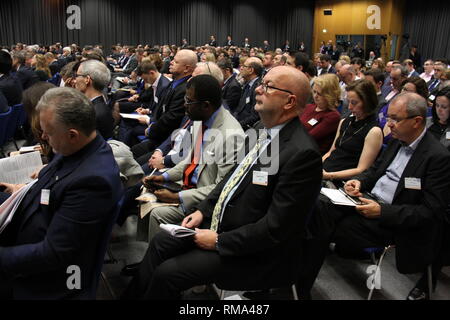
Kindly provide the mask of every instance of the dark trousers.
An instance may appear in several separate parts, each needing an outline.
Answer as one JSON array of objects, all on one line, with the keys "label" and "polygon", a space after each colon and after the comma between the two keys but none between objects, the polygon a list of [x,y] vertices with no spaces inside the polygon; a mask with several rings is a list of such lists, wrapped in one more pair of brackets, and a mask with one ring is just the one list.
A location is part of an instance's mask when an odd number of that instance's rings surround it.
[{"label": "dark trousers", "polygon": [[364,248],[377,247],[382,247],[393,244],[393,232],[384,228],[379,225],[379,219],[368,219],[357,213],[354,207],[333,205],[325,196],[320,195],[309,226],[311,237],[304,242],[304,263],[301,268],[298,288],[300,296],[308,296],[328,252],[330,241],[336,244],[335,251],[341,256],[345,258],[368,258],[368,255],[364,253]]},{"label": "dark trousers", "polygon": [[[263,260],[253,257],[221,257],[217,251],[210,251],[198,249],[194,243],[192,237],[176,238],[162,231],[154,237],[139,268],[138,274],[134,277],[123,294],[121,299],[156,299],[160,300],[179,299],[182,292],[194,286],[213,283],[220,284],[226,284],[227,288],[240,288],[244,287],[255,288],[265,287],[264,278],[261,274]],[[275,266],[271,274],[274,278],[285,269],[282,262],[279,266]],[[271,282],[267,280],[270,289]]]},{"label": "dark trousers", "polygon": [[134,158],[141,166],[148,162],[148,161],[153,153],[153,152],[158,146],[153,141],[149,140],[148,140],[135,145],[131,148]]}]

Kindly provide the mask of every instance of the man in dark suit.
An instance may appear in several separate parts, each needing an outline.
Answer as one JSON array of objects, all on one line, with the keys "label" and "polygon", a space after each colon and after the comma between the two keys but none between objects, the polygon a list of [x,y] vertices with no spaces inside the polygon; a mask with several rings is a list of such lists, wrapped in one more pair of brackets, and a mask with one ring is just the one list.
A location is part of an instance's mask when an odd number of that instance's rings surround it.
[{"label": "man in dark suit", "polygon": [[[111,149],[95,130],[95,113],[91,103],[84,95],[71,88],[54,88],[46,92],[37,107],[43,132],[44,139],[48,141],[56,154],[55,158],[39,174],[39,178],[25,196],[16,212],[12,221],[0,236],[0,292],[8,292],[8,296],[2,298],[27,299],[95,299],[99,264],[102,260],[100,245],[108,235],[108,225],[112,224],[113,213],[116,208],[122,192],[119,170],[113,156]],[[3,184],[11,194],[22,186]]]},{"label": "man in dark suit", "polygon": [[12,62],[13,60],[13,73],[20,81],[22,85],[23,90],[27,89],[36,83],[39,82],[39,78],[33,70],[29,67],[25,65],[26,56],[24,51],[14,52]]},{"label": "man in dark suit", "polygon": [[249,43],[249,39],[247,38],[245,38],[244,42],[242,44],[242,48],[249,50],[251,48],[251,44]]},{"label": "man in dark suit", "polygon": [[22,86],[19,80],[14,76],[10,74],[12,67],[12,59],[9,53],[4,51],[0,50],[0,90],[6,98],[9,106],[20,104],[22,99]]},{"label": "man in dark suit", "polygon": [[229,36],[228,34],[227,39],[224,44],[225,48],[226,47],[234,46],[234,41],[233,43],[232,38],[230,34]]},{"label": "man in dark suit", "polygon": [[151,115],[157,104],[170,84],[170,80],[160,73],[152,61],[144,61],[138,66],[137,73],[144,81],[144,85],[150,86],[140,93],[129,98],[127,102],[116,102],[114,109],[116,110],[120,110],[120,113],[131,113],[135,111],[144,116],[137,121],[135,120],[122,119],[121,127],[121,131],[123,131],[123,137],[121,140],[130,147],[138,143],[137,137],[145,135],[145,129],[149,126],[148,118],[143,115]]},{"label": "man in dark suit", "polygon": [[237,80],[235,75],[233,72],[233,67],[230,59],[222,59],[217,64],[221,70],[224,76],[224,84],[222,88],[222,96],[224,105],[228,107],[232,114],[237,107],[242,94],[242,90],[241,86]]},{"label": "man in dark suit", "polygon": [[331,59],[330,55],[326,54],[321,54],[320,56],[320,60],[321,70],[319,76],[324,74],[331,73],[336,74],[336,71],[331,64]]},{"label": "man in dark suit", "polygon": [[255,89],[258,87],[261,81],[261,77],[263,70],[263,66],[260,58],[252,57],[247,59],[241,67],[241,74],[246,82],[244,86],[243,93],[240,100],[238,105],[233,114],[240,123],[244,131],[253,126],[259,119],[259,114],[255,111],[256,97]]},{"label": "man in dark suit", "polygon": [[193,51],[184,49],[179,51],[172,61],[169,69],[173,76],[173,80],[160,101],[158,102],[152,115],[151,122],[145,133],[149,140],[136,145],[132,149],[133,155],[139,164],[143,165],[149,160],[155,148],[170,136],[173,131],[179,127],[185,114],[184,105],[184,97],[186,89],[186,83],[191,76],[197,64],[197,56]]},{"label": "man in dark suit", "polygon": [[[293,253],[304,233],[307,219],[319,191],[322,171],[320,154],[315,145],[298,120],[298,114],[305,108],[305,102],[310,91],[308,79],[299,71],[290,67],[275,67],[266,75],[265,84],[257,89],[257,108],[264,126],[258,141],[241,163],[235,167],[197,207],[197,211],[185,218],[182,225],[189,228],[199,228],[193,237],[175,238],[163,232],[157,234],[149,247],[138,272],[123,295],[125,299],[143,298],[148,299],[170,299],[179,298],[182,291],[197,285],[218,282],[261,287],[261,278],[269,287],[275,273],[280,282],[288,283],[298,271],[292,266],[301,256]],[[272,152],[265,166],[260,155],[275,145],[279,142],[278,152]]]},{"label": "man in dark suit", "polygon": [[[335,251],[346,257],[361,257],[364,248],[396,245],[396,259],[397,269],[402,273],[410,273],[423,272],[433,261],[439,248],[437,244],[450,194],[450,154],[426,129],[426,117],[427,101],[416,93],[402,93],[393,100],[388,109],[388,124],[394,138],[389,144],[380,159],[369,169],[345,184],[345,191],[351,196],[358,197],[363,204],[355,207],[338,206],[324,200],[318,202],[317,210],[312,223],[312,233],[322,244],[310,251],[311,255],[304,258],[309,265],[318,267],[310,274],[315,278],[325,257],[330,240],[336,244]],[[313,282],[302,287],[308,292]]]},{"label": "man in dark suit", "polygon": [[94,60],[87,60],[80,65],[77,71],[76,75],[75,88],[86,95],[90,99],[94,106],[96,113],[97,129],[101,135],[105,140],[112,139],[114,127],[114,121],[111,108],[106,104],[106,100],[102,93],[103,89],[108,85],[111,76],[109,70],[104,63]]},{"label": "man in dark suit", "polygon": [[214,36],[212,34],[210,37],[209,46],[215,47],[217,46],[217,42]]},{"label": "man in dark suit", "polygon": [[262,48],[264,52],[271,51],[271,47],[268,41],[269,40],[264,40],[263,42],[263,46]]}]

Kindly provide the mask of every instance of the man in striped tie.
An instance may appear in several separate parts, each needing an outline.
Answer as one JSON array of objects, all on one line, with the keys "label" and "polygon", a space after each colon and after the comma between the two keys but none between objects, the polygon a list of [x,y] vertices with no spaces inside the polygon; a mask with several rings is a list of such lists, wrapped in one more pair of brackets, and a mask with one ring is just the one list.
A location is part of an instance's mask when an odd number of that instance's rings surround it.
[{"label": "man in striped tie", "polygon": [[300,259],[300,243],[304,236],[309,215],[319,193],[322,175],[321,157],[317,147],[298,120],[310,93],[309,81],[301,71],[291,67],[279,66],[270,70],[256,90],[256,110],[259,114],[264,128],[259,131],[259,137],[249,151],[211,192],[206,199],[196,206],[197,210],[183,219],[182,226],[196,230],[196,235],[184,238],[177,238],[162,232],[155,236],[149,247],[138,272],[123,295],[123,299],[180,299],[182,292],[194,286],[213,283],[236,287],[260,289],[290,285],[297,279]]}]

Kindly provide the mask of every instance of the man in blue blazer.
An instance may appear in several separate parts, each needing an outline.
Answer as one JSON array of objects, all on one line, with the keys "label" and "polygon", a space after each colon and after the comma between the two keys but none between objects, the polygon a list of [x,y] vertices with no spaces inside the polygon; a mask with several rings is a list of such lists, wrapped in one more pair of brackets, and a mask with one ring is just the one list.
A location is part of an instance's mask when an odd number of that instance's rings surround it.
[{"label": "man in blue blazer", "polygon": [[[16,212],[12,221],[0,235],[0,292],[8,292],[8,298],[21,299],[90,299],[95,298],[99,270],[104,258],[101,252],[108,236],[122,191],[119,171],[110,148],[104,140],[96,131],[95,111],[89,99],[73,88],[55,88],[47,91],[37,106],[43,131],[43,138],[48,141],[56,155],[47,167],[41,170],[38,180],[25,196]],[[10,192],[18,190],[21,186],[1,184]]]}]

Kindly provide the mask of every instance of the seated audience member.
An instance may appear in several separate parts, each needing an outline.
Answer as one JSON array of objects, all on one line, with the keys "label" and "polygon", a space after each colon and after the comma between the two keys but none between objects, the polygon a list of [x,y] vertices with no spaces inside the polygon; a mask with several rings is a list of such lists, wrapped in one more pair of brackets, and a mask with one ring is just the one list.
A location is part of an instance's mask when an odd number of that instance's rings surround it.
[{"label": "seated audience member", "polygon": [[197,64],[197,56],[193,51],[184,49],[179,51],[170,65],[170,70],[174,80],[169,86],[165,93],[156,106],[152,116],[152,121],[146,131],[146,135],[148,140],[134,146],[132,151],[137,162],[142,165],[147,163],[156,147],[167,139],[173,131],[179,127],[185,114],[184,105],[184,98],[187,80],[190,78]]},{"label": "seated audience member", "polygon": [[75,88],[86,95],[91,101],[95,109],[97,129],[101,135],[106,140],[110,139],[113,136],[114,122],[111,108],[106,103],[105,97],[103,96],[102,92],[109,82],[111,77],[110,72],[104,63],[94,60],[88,60],[81,63],[76,73]]},{"label": "seated audience member", "polygon": [[60,72],[62,66],[53,53],[49,52],[47,52],[44,56],[46,60],[48,66],[51,72],[51,76],[53,76]]},{"label": "seated audience member", "polygon": [[50,70],[48,66],[47,60],[45,59],[44,55],[40,54],[36,54],[33,59],[32,61],[32,65],[34,68],[35,73],[36,73],[39,78],[40,81],[47,81],[52,78],[52,75]]},{"label": "seated audience member", "polygon": [[418,77],[421,75],[415,70],[415,66],[412,60],[411,59],[407,59],[403,61],[402,65],[405,66],[408,71],[408,78],[413,77]]},{"label": "seated audience member", "polygon": [[255,90],[261,82],[261,75],[263,70],[263,66],[261,60],[255,57],[252,57],[245,60],[245,61],[241,66],[241,71],[240,76],[245,80],[245,84],[243,88],[243,93],[237,107],[234,111],[233,114],[239,122],[244,130],[246,130],[251,127],[257,122],[259,121],[259,114],[255,111],[256,97]]},{"label": "seated audience member", "polygon": [[232,112],[236,109],[239,103],[240,98],[242,94],[242,89],[239,83],[236,79],[236,75],[234,74],[233,69],[232,63],[230,59],[224,59],[218,62],[219,67],[222,71],[224,78],[224,84],[222,88],[222,97],[224,105]]},{"label": "seated audience member", "polygon": [[[31,299],[94,299],[96,292],[96,263],[99,259],[99,245],[107,235],[107,229],[122,192],[118,169],[110,148],[96,132],[95,112],[91,102],[81,93],[71,88],[55,88],[47,91],[37,106],[44,139],[49,143],[56,155],[48,166],[41,170],[38,179],[22,201],[11,223],[0,235],[0,292],[8,293],[6,298],[26,300]],[[68,268],[75,265],[81,269],[79,287],[72,289],[68,284]],[[10,194],[24,186],[2,184]],[[49,197],[43,198],[44,191],[49,192]]]},{"label": "seated audience member", "polygon": [[45,82],[38,82],[23,92],[23,98],[22,102],[27,115],[27,119],[30,125],[31,130],[31,134],[27,136],[26,146],[33,146],[37,144],[41,145],[41,153],[43,157],[43,163],[49,162],[53,157],[53,153],[50,146],[47,141],[42,139],[43,132],[40,125],[39,113],[36,109],[37,104],[43,95],[50,89],[55,88],[53,84]]},{"label": "seated audience member", "polygon": [[[266,76],[263,83],[256,89],[257,99],[256,107],[264,127],[258,141],[241,163],[232,170],[201,203],[196,206],[198,210],[183,219],[182,226],[196,230],[196,236],[184,238],[175,238],[164,232],[158,233],[151,243],[137,273],[123,295],[122,299],[180,299],[181,292],[197,285],[226,281],[229,285],[260,286],[271,288],[273,275],[277,275],[278,281],[287,284],[297,275],[298,270],[292,267],[301,256],[293,253],[304,234],[307,217],[312,208],[320,188],[321,172],[320,155],[315,144],[298,120],[298,115],[303,109],[310,90],[308,80],[300,71],[290,67],[274,67]],[[266,166],[278,162],[276,174],[263,165],[257,155],[272,146],[273,139],[279,140],[279,152],[270,154],[277,159],[268,159]],[[265,187],[252,183],[252,172],[266,170]],[[272,89],[271,86],[284,89],[283,91]]]},{"label": "seated audience member", "polygon": [[383,72],[382,72],[378,69],[373,69],[373,68],[363,73],[364,74],[364,78],[374,84],[376,89],[378,100],[377,109],[376,107],[375,114],[378,114],[380,110],[386,102],[385,98],[383,97],[381,89],[383,85],[385,78],[385,76]]},{"label": "seated audience member", "polygon": [[384,72],[385,70],[385,65],[382,59],[380,58],[378,58],[374,60],[372,64],[371,69],[372,70],[378,69],[380,72]]},{"label": "seated audience member", "polygon": [[313,87],[313,92],[314,104],[307,105],[300,118],[302,123],[308,132],[314,139],[318,145],[322,155],[326,153],[331,147],[340,121],[340,115],[336,110],[339,100],[341,94],[337,76],[333,74],[325,74],[316,78]]},{"label": "seated audience member", "polygon": [[423,68],[424,66],[424,71],[420,76],[424,81],[428,83],[433,77],[434,71],[434,61],[430,59],[429,59],[424,63]]},{"label": "seated audience member", "polygon": [[355,57],[353,58],[352,58],[350,63],[355,69],[356,76],[361,79],[362,77],[363,79],[363,72],[362,68],[365,64],[363,59],[359,57]]},{"label": "seated audience member", "polygon": [[366,80],[359,80],[354,82],[346,87],[348,101],[351,115],[340,122],[333,145],[330,149],[323,157],[323,180],[342,181],[361,173],[372,165],[381,150],[383,137],[381,129],[377,125],[377,120],[374,112],[378,102],[375,89],[372,83]]},{"label": "seated audience member", "polygon": [[[124,102],[116,102],[115,109],[119,109],[121,113],[131,113],[135,111],[142,115],[151,115],[157,104],[167,89],[170,84],[170,80],[161,75],[153,62],[145,60],[137,68],[137,74],[144,82],[143,88],[139,94],[137,93]],[[121,139],[124,143],[131,147],[140,142],[136,137],[145,135],[145,129],[148,127],[149,123],[146,117],[141,117],[139,121],[133,120],[122,119],[121,130],[123,130],[123,136]]]},{"label": "seated audience member", "polygon": [[387,144],[391,138],[389,128],[386,121],[388,109],[390,102],[394,100],[392,99],[396,96],[401,92],[403,84],[407,79],[408,75],[408,72],[406,68],[400,65],[394,65],[391,70],[390,77],[391,85],[392,89],[390,93],[385,97],[386,103],[379,109],[378,116],[379,127],[383,129],[384,143]]},{"label": "seated audience member", "polygon": [[432,125],[428,129],[429,132],[446,147],[449,148],[450,146],[450,140],[449,136],[450,126],[449,116],[450,110],[450,86],[443,89],[437,93],[434,102],[432,109]]},{"label": "seated audience member", "polygon": [[321,69],[319,75],[321,75],[329,73],[336,73],[336,71],[331,64],[331,59],[330,55],[326,54],[322,54],[320,57],[320,63]]},{"label": "seated audience member", "polygon": [[19,52],[15,52],[13,55],[12,65],[13,67],[12,71],[17,77],[20,81],[22,85],[23,90],[27,89],[39,81],[38,77],[32,69],[25,64],[25,51],[21,51]]},{"label": "seated audience member", "polygon": [[444,76],[446,68],[448,67],[444,64],[440,62],[435,62],[434,65],[434,73],[432,79],[427,83],[429,92],[430,92],[430,95],[434,95],[438,91],[441,89],[439,87],[444,80],[445,82],[445,76]]},{"label": "seated audience member", "polygon": [[75,77],[76,73],[74,73],[74,69],[76,71],[77,62],[73,61],[66,64],[60,71],[61,77],[60,87],[70,87],[75,88]]},{"label": "seated audience member", "polygon": [[[18,78],[10,74],[12,70],[12,59],[9,53],[4,51],[0,50],[0,90],[3,94],[6,99],[9,106],[13,106],[21,103],[22,97],[22,86]],[[3,111],[4,113],[7,109]]]},{"label": "seated audience member", "polygon": [[356,72],[354,67],[350,64],[344,64],[339,70],[337,74],[340,80],[342,106],[340,111],[342,119],[348,117],[351,113],[348,109],[348,105],[349,103],[347,97],[347,93],[345,89],[346,87],[355,81],[361,79],[356,76]]},{"label": "seated audience member", "polygon": [[311,232],[317,235],[323,242],[304,259],[311,265],[316,266],[316,270],[310,273],[311,279],[315,279],[325,258],[330,241],[335,243],[335,251],[345,257],[363,257],[363,248],[384,247],[391,245],[396,245],[396,266],[400,273],[415,273],[424,271],[435,258],[444,217],[449,202],[450,174],[450,153],[425,129],[427,101],[416,93],[402,93],[394,99],[389,107],[388,121],[393,137],[381,158],[368,170],[353,178],[345,184],[345,190],[350,196],[358,197],[363,204],[355,207],[335,205],[328,201],[317,201],[317,209],[313,219],[317,228]]},{"label": "seated audience member", "polygon": [[[202,121],[202,126],[196,127],[194,122],[193,128],[199,131],[193,133],[191,155],[161,176],[150,176],[144,179],[144,184],[153,181],[157,182],[170,181],[183,181],[183,191],[176,193],[165,190],[157,190],[154,193],[161,202],[180,204],[176,207],[162,207],[154,209],[150,214],[149,237],[149,242],[159,230],[159,223],[170,223],[175,224],[180,223],[186,215],[192,212],[192,208],[205,198],[225,176],[234,164],[234,159],[242,144],[244,133],[235,118],[222,106],[220,86],[215,78],[209,75],[199,75],[192,78],[187,84],[185,103],[186,112],[192,121]],[[202,151],[196,150],[199,138]],[[238,138],[238,143],[233,144],[234,137]],[[214,142],[213,137],[222,137]],[[226,146],[226,143],[232,143],[230,146]],[[213,160],[209,154],[214,154]]]}]

